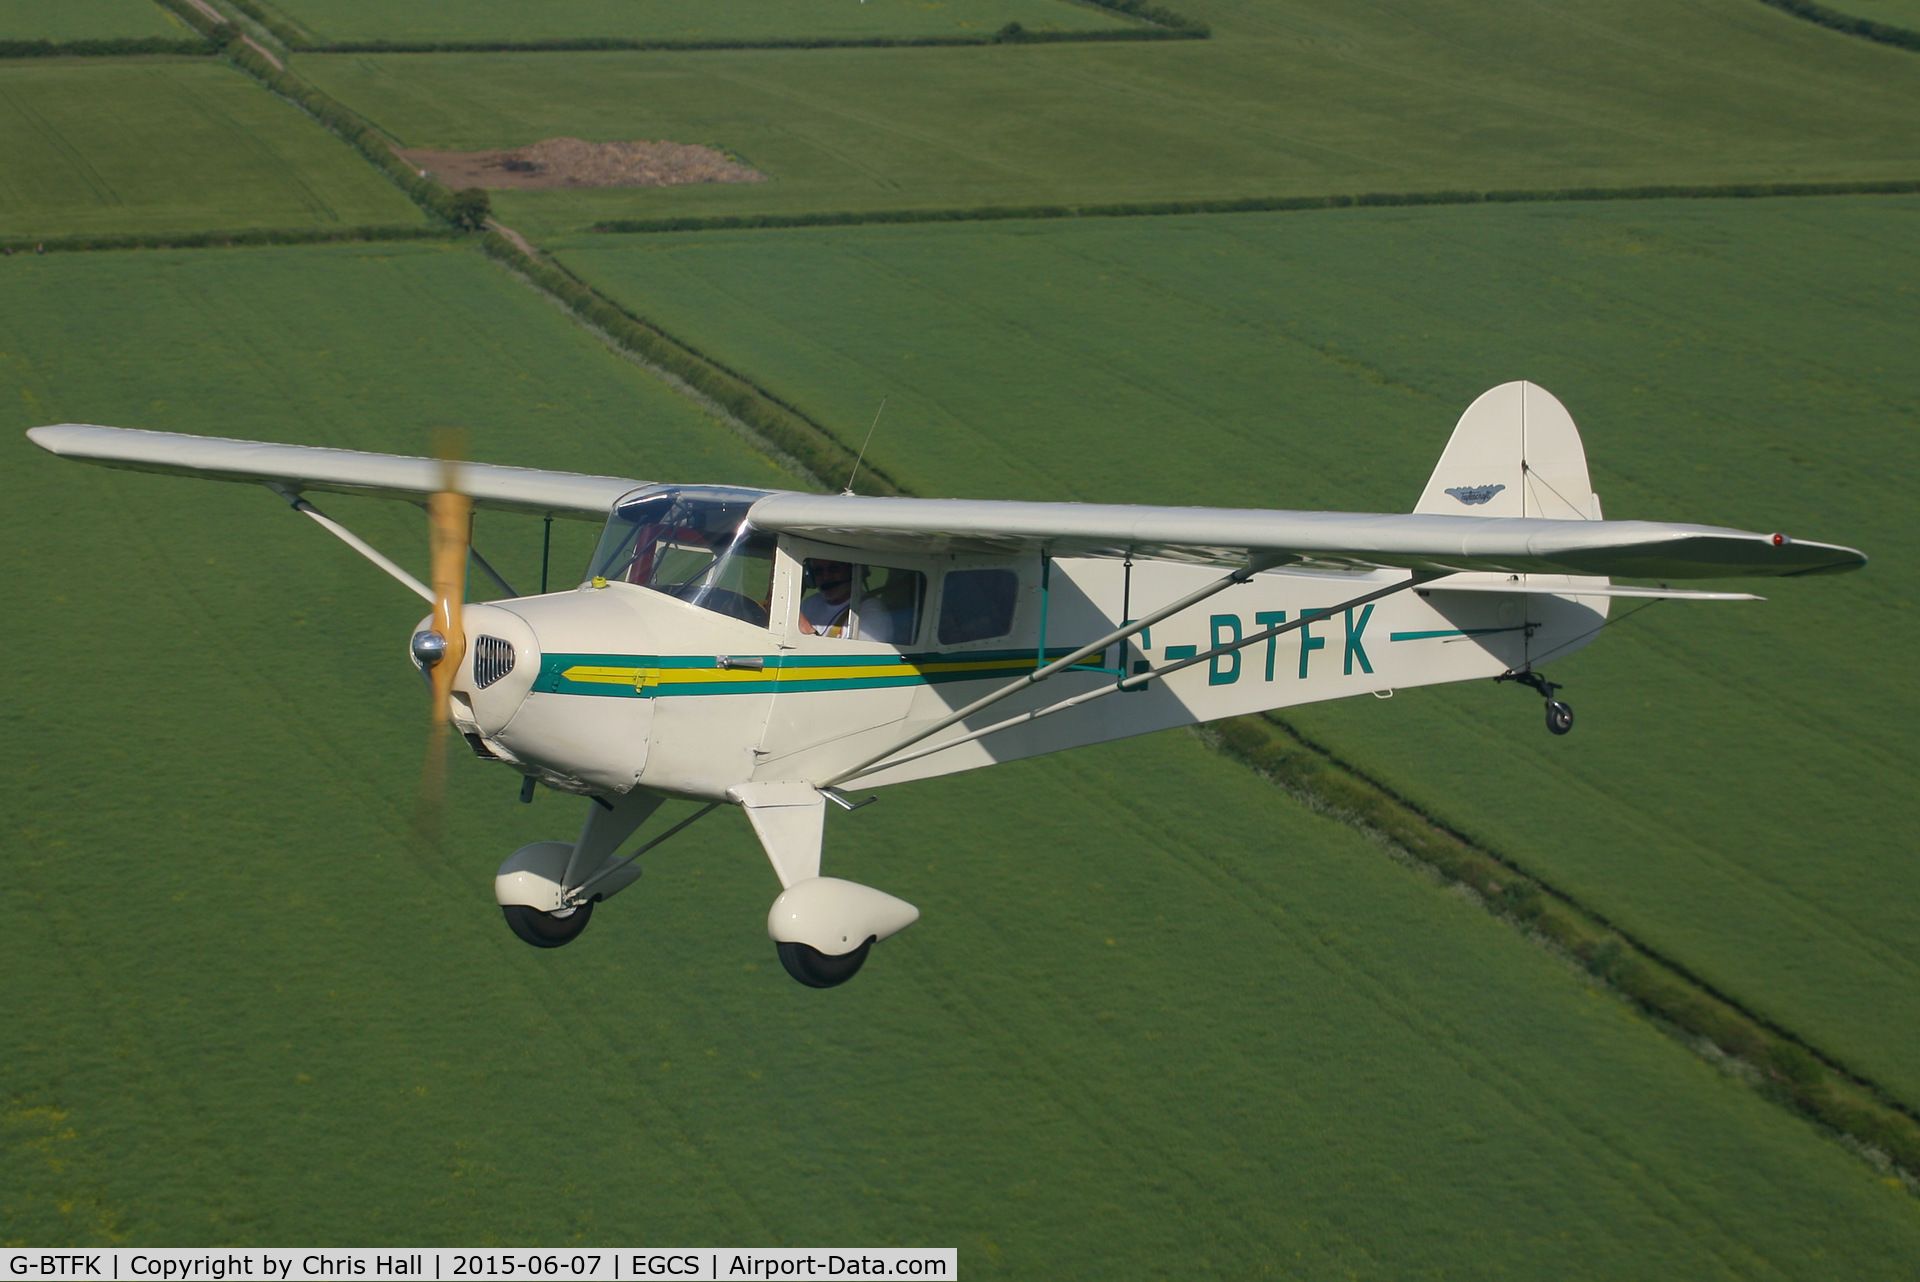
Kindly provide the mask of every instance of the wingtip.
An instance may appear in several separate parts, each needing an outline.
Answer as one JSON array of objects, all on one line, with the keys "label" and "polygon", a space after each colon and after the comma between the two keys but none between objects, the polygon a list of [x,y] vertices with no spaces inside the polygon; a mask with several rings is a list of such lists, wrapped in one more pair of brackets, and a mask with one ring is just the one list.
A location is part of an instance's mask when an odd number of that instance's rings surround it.
[{"label": "wingtip", "polygon": [[1865,554],[1855,549],[1838,545],[1819,545],[1833,554],[1825,563],[1792,572],[1791,577],[1802,577],[1810,575],[1826,575],[1853,572],[1864,568],[1871,560]]}]

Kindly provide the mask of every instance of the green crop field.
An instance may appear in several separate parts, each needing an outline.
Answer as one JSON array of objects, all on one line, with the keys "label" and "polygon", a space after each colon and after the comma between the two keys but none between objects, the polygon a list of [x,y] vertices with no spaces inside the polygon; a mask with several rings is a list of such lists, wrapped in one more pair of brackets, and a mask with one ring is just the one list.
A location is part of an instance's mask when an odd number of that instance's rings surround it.
[{"label": "green crop field", "polygon": [[[959,1244],[970,1277],[1538,1272],[1627,1277],[1752,1273],[1902,1277],[1920,1261],[1920,1205],[1840,1149],[1685,1051],[1505,927],[1180,733],[898,790],[830,831],[830,868],[911,895],[928,914],[844,991],[809,993],[781,974],[763,934],[774,879],[736,815],[697,828],[567,951],[541,954],[510,938],[487,881],[504,850],[577,824],[577,800],[516,805],[511,777],[461,758],[444,852],[406,842],[425,702],[401,652],[418,603],[259,491],[88,469],[40,455],[17,431],[55,418],[405,449],[429,423],[464,422],[486,458],[764,483],[768,470],[473,254],[436,246],[16,258],[4,263],[2,493],[19,611],[11,629],[24,678],[4,705],[0,784],[14,913],[0,944],[1,1222],[12,1241],[174,1242],[707,1240]],[[329,503],[402,557],[421,524],[403,505]],[[530,564],[534,523],[483,520],[479,536],[515,574]]]},{"label": "green crop field", "polygon": [[517,0],[282,0],[268,10],[291,20],[320,43],[359,41],[529,41],[610,38],[704,41],[823,39],[989,34],[1014,21],[1033,31],[1116,29],[1133,24],[1117,15],[1064,0],[643,0],[568,0],[531,7]]},{"label": "green crop field", "polygon": [[1543,733],[1535,699],[1508,688],[1469,686],[1302,711],[1298,724],[1748,1004],[1920,1103],[1920,883],[1911,854],[1920,806],[1908,786],[1920,700],[1911,619],[1920,554],[1908,498],[1919,479],[1920,374],[1909,354],[1920,313],[1920,199],[1897,197],[1488,207],[576,238],[560,258],[631,307],[855,438],[883,394],[892,398],[870,457],[915,492],[974,496],[1402,511],[1410,508],[1460,412],[1485,387],[1526,376],[1562,395],[1582,425],[1607,514],[1776,529],[1865,547],[1876,564],[1847,579],[1767,583],[1768,605],[1661,605],[1550,672],[1569,681],[1582,726],[1564,742]]},{"label": "green crop field", "polygon": [[1007,46],[990,49],[735,51],[694,54],[331,55],[296,59],[300,72],[413,147],[495,148],[569,134],[596,140],[663,138],[720,145],[771,176],[770,183],[498,193],[503,220],[533,234],[619,217],[1627,184],[1920,178],[1920,81],[1910,52],[1836,34],[1750,0],[1653,7],[1624,0],[1540,5],[1514,0],[1446,0],[1421,6],[1417,22],[1400,6],[1366,3],[1331,9],[1302,1],[1279,4],[1207,4],[1193,10],[1214,23],[1213,39],[1134,45]]},{"label": "green crop field", "polygon": [[210,59],[12,60],[0,65],[0,237],[199,231],[266,226],[299,228],[422,222],[422,215],[398,190],[341,142],[235,70]]},{"label": "green crop field", "polygon": [[195,34],[152,0],[10,0],[0,7],[0,40],[47,40],[59,42],[96,39],[163,37],[186,38]]}]

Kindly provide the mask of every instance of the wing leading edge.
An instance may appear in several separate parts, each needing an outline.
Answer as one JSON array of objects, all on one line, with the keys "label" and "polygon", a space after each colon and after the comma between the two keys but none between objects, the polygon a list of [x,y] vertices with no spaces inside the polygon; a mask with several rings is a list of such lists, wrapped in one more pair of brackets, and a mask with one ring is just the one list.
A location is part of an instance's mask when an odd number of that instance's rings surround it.
[{"label": "wing leading edge", "polygon": [[[59,424],[29,429],[28,438],[53,454],[117,468],[228,481],[280,484],[297,491],[324,491],[415,500],[442,488],[444,465],[435,459],[330,448],[249,441],[83,424]],[[647,483],[633,479],[464,462],[458,465],[458,484],[477,507],[602,521],[620,496]]]},{"label": "wing leading edge", "polygon": [[782,492],[763,498],[751,509],[751,521],[761,528],[858,548],[966,553],[1048,552],[1060,556],[1131,556],[1241,564],[1250,556],[1272,558],[1276,565],[1337,569],[1402,568],[1429,571],[1486,571],[1658,578],[1710,578],[1830,573],[1859,568],[1868,559],[1855,549],[1719,527],[1660,522],[1220,509],[822,495]]}]

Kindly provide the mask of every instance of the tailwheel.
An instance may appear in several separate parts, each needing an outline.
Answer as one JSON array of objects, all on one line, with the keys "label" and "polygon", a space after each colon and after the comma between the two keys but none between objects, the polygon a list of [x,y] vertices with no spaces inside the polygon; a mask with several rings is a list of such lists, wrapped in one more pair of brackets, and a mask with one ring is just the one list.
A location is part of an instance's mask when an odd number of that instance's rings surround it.
[{"label": "tailwheel", "polygon": [[869,936],[859,947],[843,955],[827,955],[801,942],[777,942],[778,955],[787,972],[801,984],[815,988],[831,988],[847,982],[861,969],[875,940],[875,936]]},{"label": "tailwheel", "polygon": [[591,918],[594,904],[591,900],[561,913],[549,913],[521,904],[502,904],[502,910],[508,925],[515,935],[528,944],[542,948],[557,948],[569,943],[583,932]]},{"label": "tailwheel", "polygon": [[1514,682],[1532,689],[1541,695],[1545,702],[1545,717],[1548,730],[1556,736],[1568,734],[1573,727],[1573,713],[1570,706],[1554,697],[1561,685],[1547,680],[1543,675],[1528,668],[1521,670],[1510,670],[1494,678],[1495,682]]},{"label": "tailwheel", "polygon": [[1550,698],[1546,703],[1545,713],[1547,726],[1550,732],[1556,735],[1564,735],[1570,732],[1573,725],[1573,711],[1566,703]]}]

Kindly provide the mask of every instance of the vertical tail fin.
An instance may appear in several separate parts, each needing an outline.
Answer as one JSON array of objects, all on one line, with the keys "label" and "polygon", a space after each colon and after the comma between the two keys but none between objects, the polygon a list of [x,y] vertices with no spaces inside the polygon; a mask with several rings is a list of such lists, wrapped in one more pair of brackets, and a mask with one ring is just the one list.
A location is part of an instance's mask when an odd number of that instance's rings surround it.
[{"label": "vertical tail fin", "polygon": [[1584,448],[1569,412],[1552,394],[1529,382],[1517,381],[1497,386],[1478,397],[1461,417],[1415,509],[1415,513],[1587,520],[1600,520],[1600,501],[1591,488]]}]

